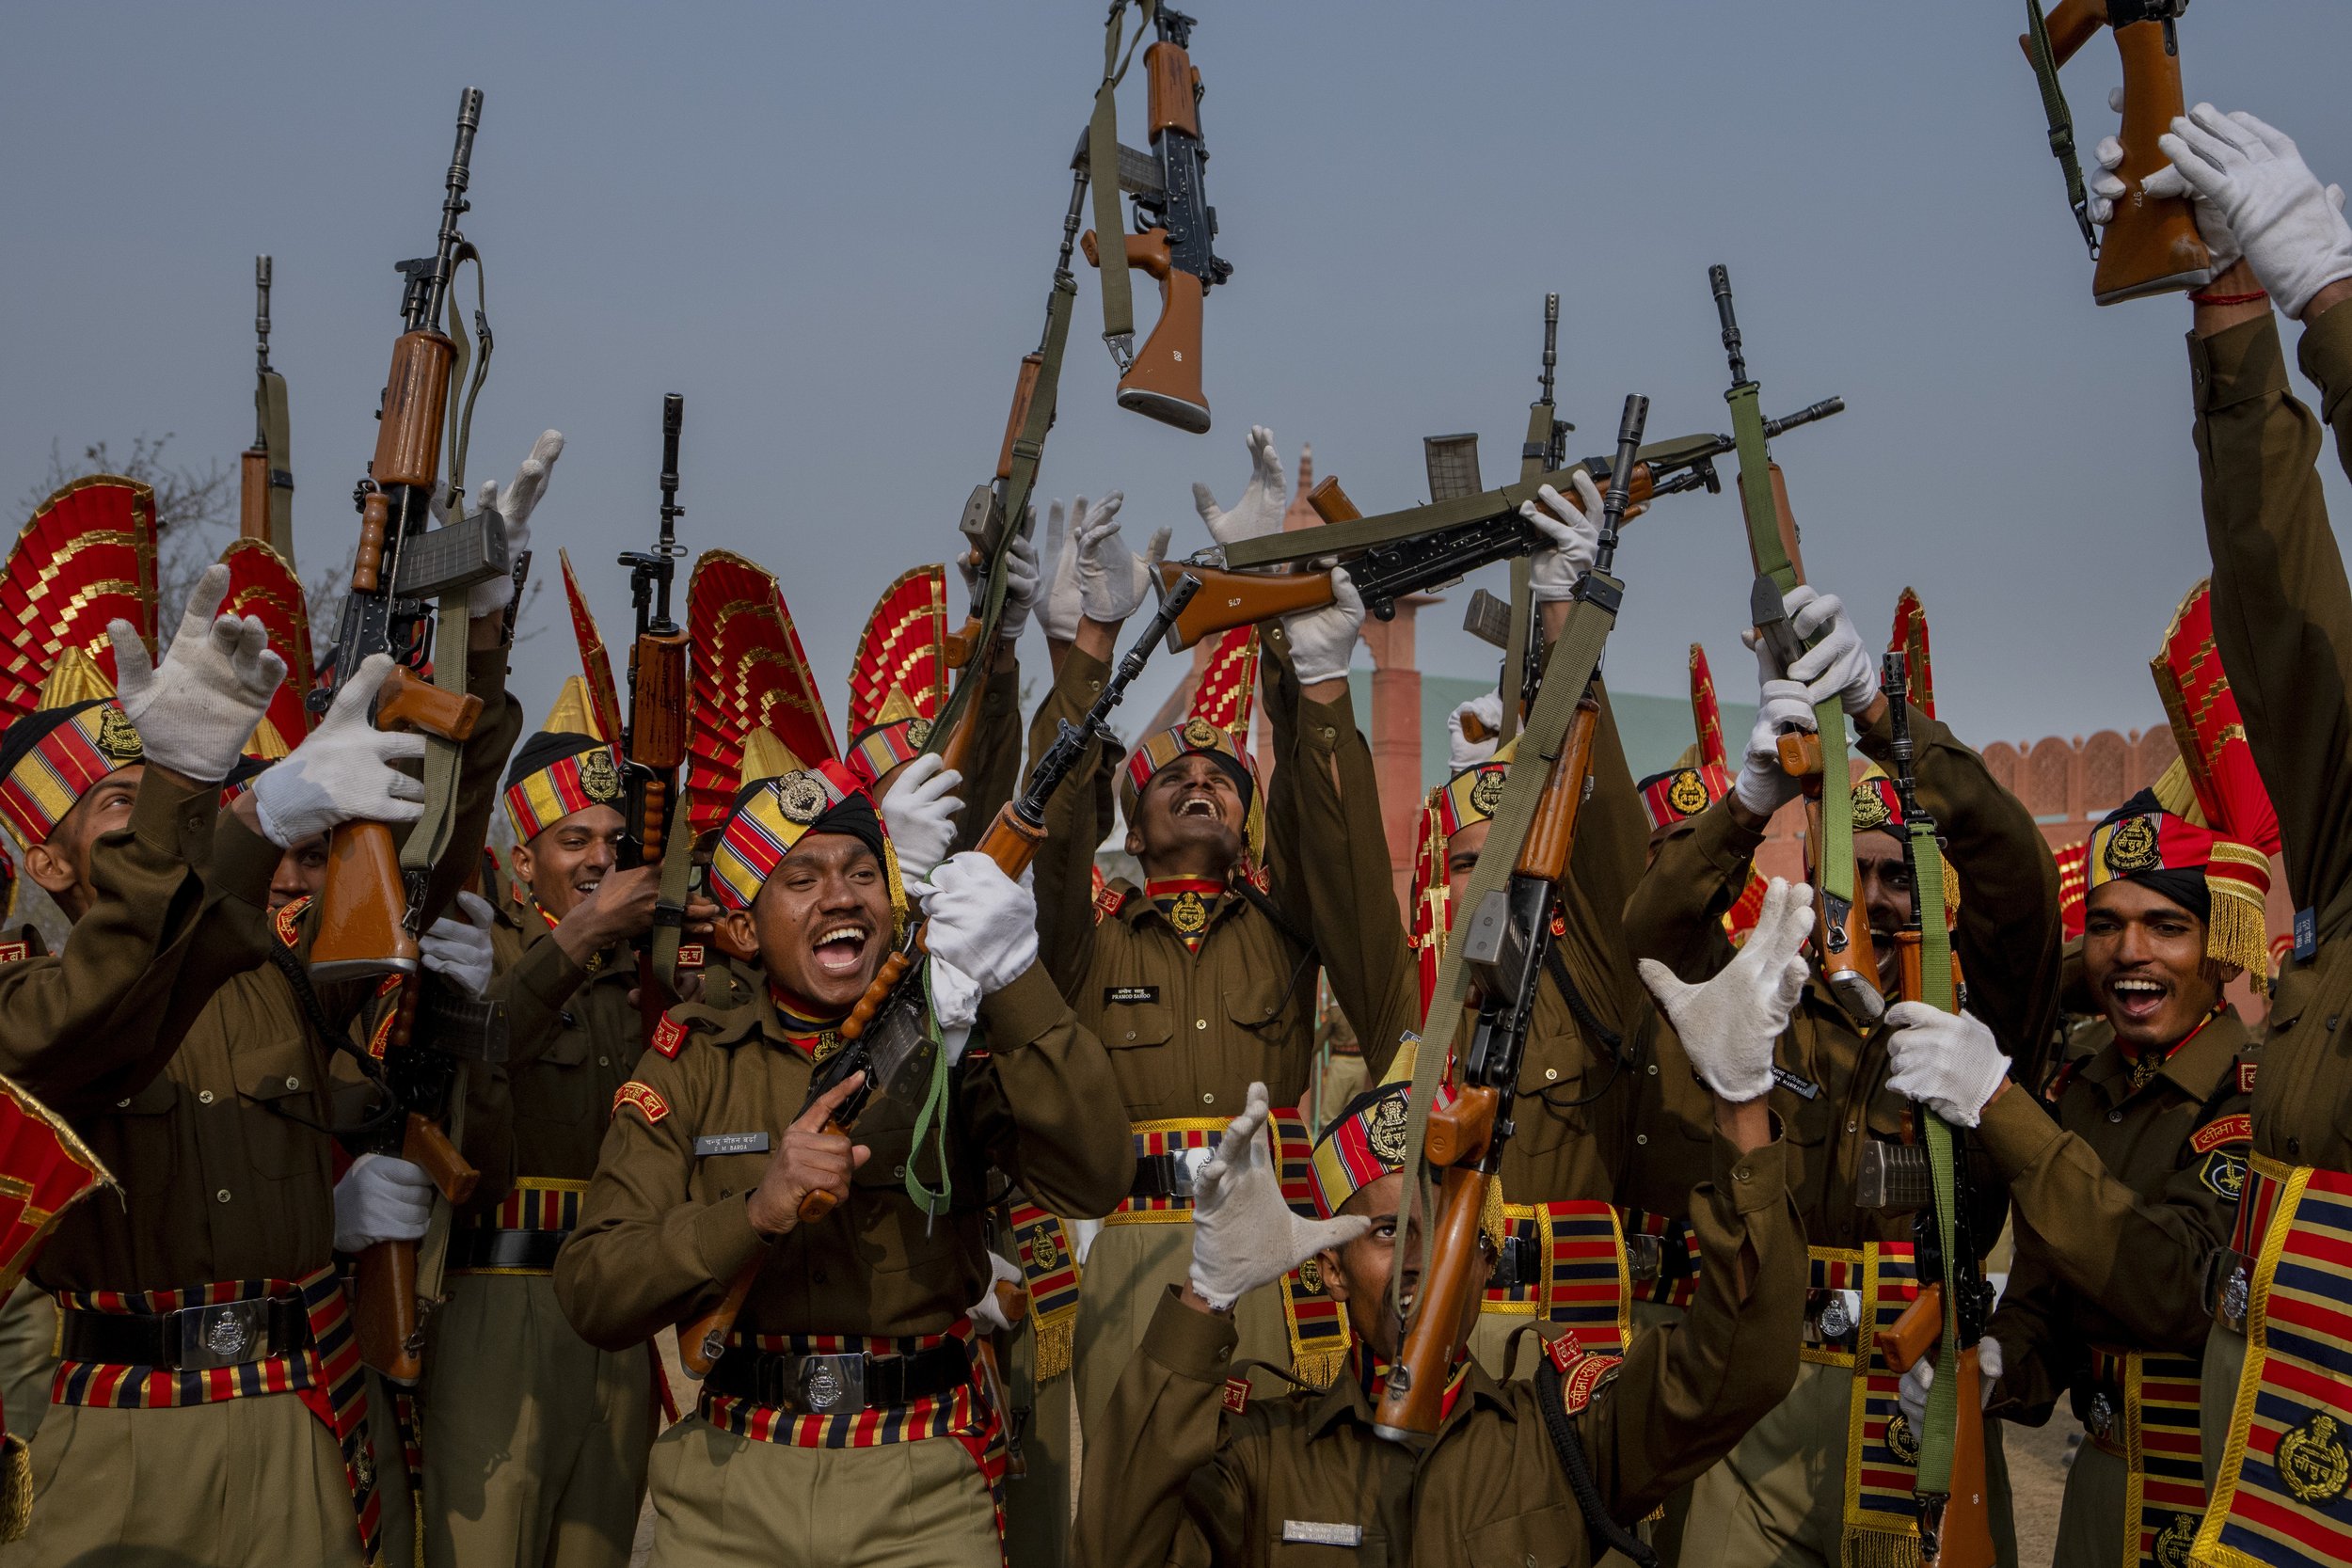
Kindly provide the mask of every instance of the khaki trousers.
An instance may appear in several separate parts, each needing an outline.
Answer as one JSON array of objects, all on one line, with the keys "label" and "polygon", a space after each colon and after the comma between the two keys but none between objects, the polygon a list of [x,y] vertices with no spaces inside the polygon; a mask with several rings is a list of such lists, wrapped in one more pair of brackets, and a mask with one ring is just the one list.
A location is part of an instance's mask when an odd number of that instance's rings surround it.
[{"label": "khaki trousers", "polygon": [[5,1554],[8,1562],[34,1568],[244,1568],[255,1564],[324,1564],[359,1568],[361,1549],[342,1458],[333,1435],[297,1397],[285,1394],[238,1398],[213,1404],[173,1408],[117,1409],[61,1405],[52,1408],[33,1447],[34,1501],[29,1533]]},{"label": "khaki trousers", "polygon": [[450,1300],[433,1315],[421,1392],[424,1470],[424,1563],[437,1568],[626,1568],[637,1525],[656,1422],[648,1347],[604,1353],[580,1338],[559,1310],[549,1275],[468,1274],[450,1277]]},{"label": "khaki trousers", "polygon": [[1006,1549],[1008,1560],[1021,1568],[1063,1568],[1067,1562],[1073,1499],[1074,1373],[1067,1370],[1040,1388],[1034,1379],[1036,1338],[1033,1332],[1017,1335],[1005,1379],[1013,1419],[1019,1423],[1026,1478],[1008,1481],[1006,1487]]},{"label": "khaki trousers", "polygon": [[2215,1488],[2230,1433],[2237,1395],[2247,1357],[2247,1340],[2243,1334],[2217,1323],[2206,1340],[2201,1382],[2201,1440],[2208,1497]]},{"label": "khaki trousers", "polygon": [[[1790,1395],[1748,1431],[1727,1456],[1695,1481],[1682,1535],[1680,1560],[1692,1568],[1788,1568],[1808,1564],[1836,1568],[1842,1560],[1846,1436],[1853,1372],[1848,1368],[1803,1362]],[[2017,1568],[2015,1533],[1997,1420],[1984,1423],[1992,1531],[1999,1568]]]},{"label": "khaki trousers", "polygon": [[24,1279],[0,1307],[0,1408],[8,1433],[30,1442],[45,1417],[57,1359],[54,1354],[57,1324],[57,1308],[53,1295]]},{"label": "khaki trousers", "polygon": [[[1094,1242],[1082,1267],[1080,1306],[1074,1338],[1073,1366],[1082,1433],[1100,1422],[1120,1376],[1139,1347],[1167,1288],[1187,1279],[1193,1234],[1189,1219],[1181,1222],[1106,1225]],[[1291,1350],[1279,1284],[1254,1291],[1236,1303],[1235,1319],[1239,1338],[1234,1360],[1258,1359],[1287,1370],[1291,1363]],[[1278,1378],[1252,1377],[1260,1394],[1269,1394],[1291,1386]]]},{"label": "khaki trousers", "polygon": [[653,1445],[649,1487],[657,1516],[650,1568],[998,1568],[1001,1557],[993,1504],[977,1462],[958,1440],[944,1436],[862,1449],[802,1449],[736,1437],[693,1414],[671,1428]]},{"label": "khaki trousers", "polygon": [[2076,1450],[2066,1478],[2053,1559],[2053,1568],[2122,1568],[2123,1518],[2128,1488],[2128,1468],[2123,1461],[2101,1449],[2086,1435]]}]

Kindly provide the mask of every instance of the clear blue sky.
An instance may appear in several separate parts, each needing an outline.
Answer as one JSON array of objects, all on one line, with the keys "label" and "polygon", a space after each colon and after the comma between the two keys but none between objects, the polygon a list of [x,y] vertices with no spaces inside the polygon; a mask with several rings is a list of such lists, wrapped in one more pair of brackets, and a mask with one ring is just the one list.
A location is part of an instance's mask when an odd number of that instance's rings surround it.
[{"label": "clear blue sky", "polygon": [[[313,568],[346,549],[398,301],[391,263],[430,245],[458,87],[486,89],[469,230],[487,254],[499,356],[477,428],[475,477],[506,476],[543,425],[572,439],[538,520],[545,565],[568,543],[617,646],[628,604],[612,555],[653,528],[660,395],[686,393],[685,537],[742,551],[778,569],[836,714],[854,633],[879,588],[907,563],[944,556],[964,493],[993,463],[1015,361],[1036,336],[1075,139],[1100,63],[1100,7],[16,5],[0,70],[6,204],[0,496],[37,482],[51,445],[175,431],[174,456],[232,458],[250,437],[250,258],[276,255],[276,361],[292,381],[299,551]],[[1770,412],[1842,393],[1851,411],[1781,444],[1813,571],[1877,640],[1906,580],[1930,606],[1944,712],[1979,742],[2161,721],[2145,662],[2177,597],[2203,573],[2180,301],[2095,309],[2009,6],[1196,3],[1211,188],[1236,277],[1210,298],[1206,362],[1216,429],[1192,438],[1117,410],[1088,272],[1042,493],[1126,489],[1132,532],[1175,523],[1181,549],[1203,543],[1187,484],[1239,492],[1247,425],[1271,423],[1292,462],[1302,437],[1370,510],[1419,499],[1422,435],[1480,429],[1489,479],[1509,475],[1534,384],[1541,293],[1564,293],[1562,398],[1579,453],[1604,449],[1625,391],[1649,393],[1654,432],[1724,428],[1723,371],[1705,269],[1727,261]],[[2325,177],[2352,179],[2352,105],[2341,89],[2352,18],[2340,0],[2207,0],[2182,24],[2188,90],[2287,126]],[[1621,561],[1631,593],[1610,660],[1622,689],[1678,692],[1687,641],[1707,641],[1728,702],[1747,694],[1738,642],[1749,571],[1730,495],[1676,500],[1639,524]],[[517,681],[536,721],[572,660],[552,594]],[[1424,618],[1423,667],[1474,675],[1489,656],[1454,630],[1464,589]],[[2069,75],[2086,148],[2107,124],[2114,50],[2099,41]],[[1138,80],[1121,107],[1133,141],[1143,116]]]}]

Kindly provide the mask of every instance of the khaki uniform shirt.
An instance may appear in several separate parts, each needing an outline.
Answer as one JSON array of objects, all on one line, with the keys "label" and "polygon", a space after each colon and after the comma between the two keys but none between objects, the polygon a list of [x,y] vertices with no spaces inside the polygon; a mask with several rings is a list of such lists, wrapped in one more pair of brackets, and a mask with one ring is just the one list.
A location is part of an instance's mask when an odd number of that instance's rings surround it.
[{"label": "khaki uniform shirt", "polygon": [[[2286,1164],[2352,1171],[2352,595],[2315,467],[2322,426],[2290,391],[2275,318],[2267,315],[2189,344],[2203,509],[2213,562],[2212,607],[2216,643],[2243,713],[2246,735],[2280,821],[2287,885],[2295,905],[2313,919],[2316,951],[2288,963],[2273,996],[2253,1112],[2254,1149]],[[2302,369],[2323,389],[2322,415],[2335,432],[2341,458],[2352,429],[2352,310],[2338,307],[2310,324],[2299,345]]]},{"label": "khaki uniform shirt", "polygon": [[2017,1216],[2016,1259],[1999,1308],[1985,1330],[2001,1344],[2004,1365],[1992,1409],[2037,1423],[2061,1391],[2089,1378],[2089,1348],[2196,1354],[2212,1323],[2201,1295],[2209,1255],[2228,1242],[2245,1170],[2248,1033],[2233,1012],[2224,1010],[2176,1049],[2142,1088],[2132,1088],[2131,1067],[2104,1021],[2096,1025],[2098,1050],[2058,1082],[2055,1119],[2023,1085],[2011,1085],[1986,1110],[1976,1138],[2008,1180]]},{"label": "khaki uniform shirt", "polygon": [[[184,985],[203,1009],[175,1035],[144,1020],[113,1021],[93,1039],[65,1038],[6,1069],[63,1116],[119,1180],[123,1194],[80,1204],[63,1219],[35,1272],[46,1289],[150,1291],[246,1278],[298,1278],[329,1263],[334,1225],[327,1044],[315,1034],[290,981],[255,950],[216,991],[204,985],[191,958]],[[474,654],[468,684],[486,708],[461,762],[457,833],[435,887],[444,902],[472,867],[519,718],[503,693],[503,651]],[[280,926],[297,955],[306,955],[318,912],[313,902],[283,921],[260,915],[280,851],[230,818],[222,825],[213,870],[222,882],[246,882],[253,928],[273,942]],[[358,1014],[377,987],[373,979],[317,989],[328,1021],[342,1025]],[[110,931],[103,907],[75,926],[67,949]],[[151,791],[143,780],[131,837],[138,839]],[[159,1013],[188,1005],[177,995],[149,1004]],[[207,785],[201,813],[209,823],[219,791]],[[481,1148],[469,1124],[468,1153]]]},{"label": "khaki uniform shirt", "polygon": [[[1624,942],[1620,912],[1640,876],[1645,850],[1645,821],[1605,695],[1593,754],[1594,791],[1581,808],[1568,880],[1561,892],[1565,933],[1553,947],[1590,1016],[1618,1037],[1620,1060],[1579,1023],[1554,974],[1542,985],[1522,1057],[1514,1109],[1517,1130],[1503,1150],[1502,1173],[1505,1199],[1514,1202],[1613,1200],[1626,1154],[1636,1081],[1656,1059],[1663,1026]],[[1344,693],[1328,705],[1300,700],[1295,749],[1282,759],[1281,776],[1295,782],[1299,861],[1315,869],[1311,906],[1313,932],[1334,996],[1355,1025],[1376,1078],[1401,1034],[1422,1029],[1418,962],[1396,904],[1373,758],[1353,719],[1351,699]]]},{"label": "khaki uniform shirt", "polygon": [[[1343,1375],[1325,1391],[1303,1390],[1228,1415],[1222,1404],[1235,1338],[1232,1318],[1198,1313],[1170,1292],[1112,1400],[1104,1431],[1090,1434],[1076,1531],[1078,1560],[1105,1568],[1180,1561],[1269,1565],[1325,1560],[1420,1568],[1534,1561],[1548,1568],[1579,1568],[1600,1558],[1550,1443],[1534,1380],[1499,1385],[1474,1363],[1435,1439],[1421,1454],[1373,1433],[1373,1410],[1359,1378]],[[1744,1155],[1719,1142],[1711,1180],[1690,1200],[1704,1254],[1700,1291],[1683,1324],[1638,1334],[1624,1363],[1571,1418],[1602,1500],[1617,1522],[1630,1524],[1722,1455],[1793,1386],[1805,1277],[1804,1246],[1786,1184],[1786,1151],[1776,1143]]]},{"label": "khaki uniform shirt", "polygon": [[[1910,714],[1919,795],[1936,822],[1963,892],[1953,941],[1967,985],[1967,1006],[2011,1054],[2029,1054],[2053,1028],[2059,987],[2061,934],[2055,860],[2029,813],[1991,778],[1979,755],[1915,707]],[[1829,1248],[1912,1239],[1912,1213],[1855,1208],[1856,1179],[1867,1142],[1899,1137],[1906,1106],[1885,1087],[1890,1069],[1883,1026],[1862,1031],[1816,974],[1781,1040],[1772,1105],[1787,1129],[1796,1164],[1790,1180],[1811,1244]],[[1718,974],[1734,954],[1720,919],[1744,886],[1760,837],[1734,820],[1727,800],[1672,829],[1625,911],[1633,952],[1657,958],[1694,984]],[[1688,1084],[1665,1073],[1645,1077],[1639,1164],[1637,1206],[1674,1215],[1674,1194],[1690,1186],[1706,1134]],[[2006,1202],[1980,1156],[1975,1160],[1981,1237],[1998,1232]],[[1891,724],[1883,719],[1860,736],[1861,751],[1883,766],[1891,764]]]},{"label": "khaki uniform shirt", "polygon": [[[1223,895],[1195,952],[1134,884],[1119,879],[1109,885],[1120,908],[1097,921],[1089,882],[1093,852],[1110,829],[1112,793],[1124,759],[1117,747],[1101,744],[1062,785],[1047,813],[1048,836],[1035,863],[1041,962],[1081,1024],[1105,1046],[1128,1121],[1232,1117],[1243,1110],[1249,1083],[1263,1082],[1275,1106],[1295,1106],[1306,1095],[1313,1062],[1316,977],[1304,890],[1295,867],[1281,858],[1275,800],[1268,800],[1270,902],[1283,913],[1280,924],[1242,895]],[[1031,729],[1032,758],[1052,744],[1059,720],[1076,720],[1092,704],[1109,672],[1104,662],[1073,647]]]},{"label": "khaki uniform shirt", "polygon": [[[745,1262],[766,1259],[737,1324],[743,1333],[904,1336],[943,1332],[976,1302],[991,1278],[983,1231],[992,1164],[1059,1213],[1098,1217],[1124,1198],[1134,1180],[1131,1140],[1124,1121],[1104,1113],[1118,1091],[1099,1043],[1078,1026],[1040,966],[982,1001],[980,1037],[953,1073],[946,1175],[954,1181],[950,1211],[930,1220],[903,1187],[910,1161],[934,1191],[942,1182],[930,1144],[914,1149],[912,1111],[876,1098],[854,1132],[872,1155],[852,1178],[848,1200],[820,1220],[769,1242],[751,1227],[746,1202],[806,1101],[813,1063],[787,1037],[755,969],[710,970],[703,1004],[672,1009],[691,1030],[674,1057],[648,1051],[616,1105],[576,1233],[558,1257],[554,1284],[564,1311],[583,1338],[604,1349],[621,1350],[714,1306]],[[726,1153],[710,1140],[748,1132],[767,1147]]]}]

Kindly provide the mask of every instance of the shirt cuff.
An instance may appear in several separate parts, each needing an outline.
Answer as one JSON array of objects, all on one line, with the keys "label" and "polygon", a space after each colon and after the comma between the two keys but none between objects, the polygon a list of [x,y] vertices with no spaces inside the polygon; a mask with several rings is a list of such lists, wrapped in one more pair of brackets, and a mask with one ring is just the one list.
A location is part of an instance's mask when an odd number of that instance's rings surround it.
[{"label": "shirt cuff", "polygon": [[1713,1142],[1713,1179],[1717,1191],[1731,1195],[1736,1212],[1745,1215],[1784,1203],[1788,1196],[1787,1147],[1776,1127],[1774,1140],[1743,1154],[1733,1142],[1718,1133]]},{"label": "shirt cuff", "polygon": [[982,998],[980,1008],[990,1051],[1000,1052],[1031,1044],[1065,1022],[1071,1012],[1041,962],[1034,962],[1009,985]]},{"label": "shirt cuff", "polygon": [[1112,671],[1109,663],[1073,645],[1067,650],[1056,677],[1057,689],[1075,712],[1083,713],[1100,695]]},{"label": "shirt cuff", "polygon": [[1755,854],[1764,841],[1764,832],[1744,827],[1729,810],[1729,795],[1700,815],[1692,829],[1697,847],[1709,864],[1728,879],[1735,873],[1751,865]]},{"label": "shirt cuff", "polygon": [[469,650],[467,672],[467,689],[469,694],[480,697],[484,701],[485,720],[489,718],[493,703],[504,694],[504,685],[508,670],[510,648],[502,647]]},{"label": "shirt cuff", "polygon": [[767,1240],[750,1224],[747,1194],[720,1198],[705,1206],[691,1222],[696,1254],[710,1279],[723,1285],[730,1284],[742,1267],[761,1250]]},{"label": "shirt cuff", "polygon": [[2298,361],[2306,376],[2322,389],[2322,419],[2333,424],[2340,403],[2352,391],[2352,310],[2340,304],[2308,324],[2298,346]]},{"label": "shirt cuff", "polygon": [[2062,1130],[2026,1089],[2012,1082],[2005,1091],[1997,1092],[1989,1105],[1982,1110],[1976,1136],[2006,1180],[2013,1181],[2038,1159],[2050,1144],[2063,1135]]},{"label": "shirt cuff", "polygon": [[187,784],[165,778],[161,769],[151,767],[142,771],[128,824],[135,837],[145,848],[202,872],[211,862],[221,785],[217,783]]},{"label": "shirt cuff", "polygon": [[1321,703],[1301,697],[1298,706],[1298,724],[1311,751],[1324,757],[1332,756],[1359,732],[1354,719],[1351,693],[1343,689],[1332,702]]},{"label": "shirt cuff", "polygon": [[2268,313],[2204,338],[2190,335],[2188,342],[2194,404],[2201,416],[2267,396],[2281,395],[2288,391],[2283,354],[2273,315]]},{"label": "shirt cuff", "polygon": [[1202,1383],[1221,1384],[1232,1373],[1232,1359],[1239,1338],[1233,1313],[1204,1313],[1184,1303],[1179,1285],[1169,1284],[1158,1305],[1145,1338],[1144,1351],[1153,1360],[1177,1376]]}]

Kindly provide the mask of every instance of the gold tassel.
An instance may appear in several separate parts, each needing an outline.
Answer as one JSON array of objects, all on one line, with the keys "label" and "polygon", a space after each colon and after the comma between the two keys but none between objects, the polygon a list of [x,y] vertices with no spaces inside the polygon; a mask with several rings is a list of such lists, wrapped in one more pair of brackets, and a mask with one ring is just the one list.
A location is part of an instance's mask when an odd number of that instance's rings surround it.
[{"label": "gold tassel", "polygon": [[1328,1387],[1340,1374],[1346,1362],[1347,1347],[1343,1344],[1337,1348],[1307,1352],[1294,1352],[1293,1371],[1295,1376],[1318,1389]]},{"label": "gold tassel", "polygon": [[1920,1545],[1915,1534],[1875,1530],[1849,1525],[1843,1534],[1841,1548],[1841,1568],[1921,1568]]},{"label": "gold tassel", "polygon": [[2208,956],[2243,969],[2257,994],[2267,994],[2268,952],[2266,925],[2262,910],[2209,882],[2212,892],[2208,936]]},{"label": "gold tassel", "polygon": [[1033,1328],[1036,1335],[1034,1382],[1041,1386],[1070,1370],[1073,1355],[1075,1310],[1057,1313],[1051,1321],[1041,1319],[1034,1321]]},{"label": "gold tassel", "polygon": [[23,1537],[28,1528],[32,1505],[33,1483],[27,1445],[22,1437],[11,1433],[0,1436],[0,1544],[14,1543]]},{"label": "gold tassel", "polygon": [[1961,903],[1961,889],[1956,870],[1948,859],[1942,859],[1940,863],[1943,898],[1947,919],[1956,914]]}]

